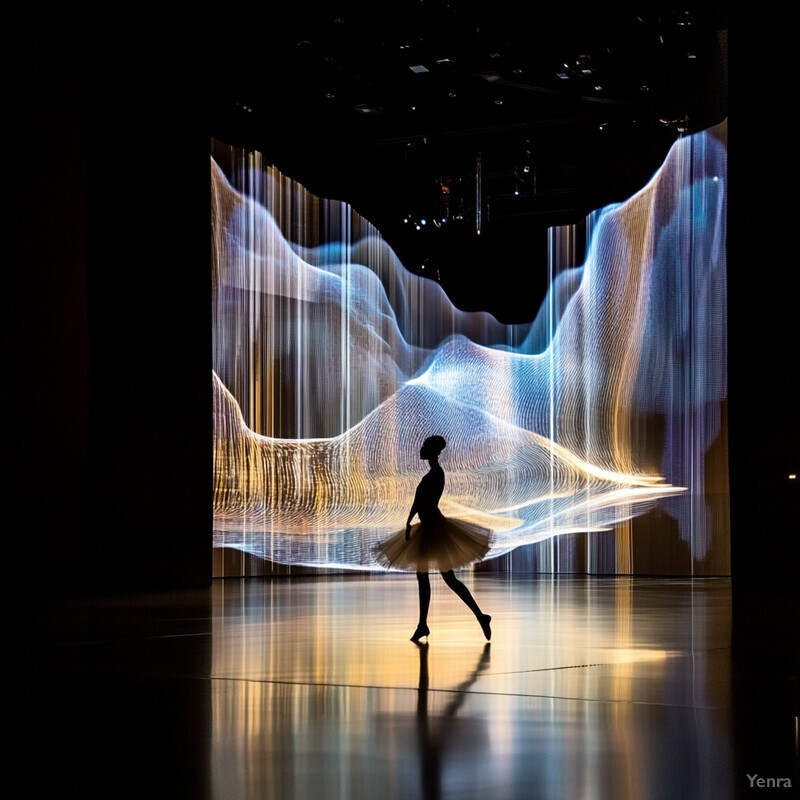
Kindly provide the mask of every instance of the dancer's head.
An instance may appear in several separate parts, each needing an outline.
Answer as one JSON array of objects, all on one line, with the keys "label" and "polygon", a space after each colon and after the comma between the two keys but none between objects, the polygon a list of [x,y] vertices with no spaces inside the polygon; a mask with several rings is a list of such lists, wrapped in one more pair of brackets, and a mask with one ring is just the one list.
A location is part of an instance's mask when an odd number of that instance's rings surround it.
[{"label": "dancer's head", "polygon": [[420,451],[420,458],[428,460],[432,459],[437,459],[439,455],[446,446],[446,440],[441,436],[435,435],[429,437],[424,441]]}]

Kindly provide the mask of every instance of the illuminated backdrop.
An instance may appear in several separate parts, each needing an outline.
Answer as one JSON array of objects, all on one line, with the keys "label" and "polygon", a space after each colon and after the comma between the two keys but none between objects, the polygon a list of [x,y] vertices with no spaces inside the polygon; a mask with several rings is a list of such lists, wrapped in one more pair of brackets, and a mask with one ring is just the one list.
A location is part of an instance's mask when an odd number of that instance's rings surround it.
[{"label": "illuminated backdrop", "polygon": [[[456,310],[438,283],[408,272],[374,226],[343,202],[316,197],[268,164],[260,154],[212,142],[214,473],[214,544],[218,551],[242,551],[263,560],[265,572],[279,566],[378,570],[370,554],[375,543],[404,526],[416,484],[428,465],[418,459],[420,443],[430,434],[442,434],[449,443],[441,458],[447,479],[442,512],[481,523],[494,531],[494,544],[483,567],[559,571],[729,574],[726,406],[726,126],[678,139],[654,178],[629,200],[597,211],[586,220],[586,252],[575,253],[571,227],[550,229],[548,263],[529,267],[550,272],[546,298],[531,297],[531,323],[505,326],[489,314]],[[215,575],[227,569],[218,558]]]}]

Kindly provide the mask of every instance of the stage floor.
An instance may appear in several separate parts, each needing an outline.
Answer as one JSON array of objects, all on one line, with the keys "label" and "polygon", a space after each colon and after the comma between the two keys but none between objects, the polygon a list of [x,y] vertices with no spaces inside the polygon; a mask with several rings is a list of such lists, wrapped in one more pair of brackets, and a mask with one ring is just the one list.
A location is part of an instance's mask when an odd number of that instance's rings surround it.
[{"label": "stage floor", "polygon": [[[17,737],[43,755],[33,781],[79,788],[89,797],[323,800],[439,798],[494,800],[643,800],[795,795],[797,719],[741,707],[731,657],[731,581],[724,578],[700,579],[467,575],[461,576],[492,621],[492,643],[487,643],[474,617],[438,577],[432,575],[431,636],[420,646],[409,641],[417,620],[416,580],[405,575],[217,579],[209,589],[72,603],[49,615],[49,632],[39,644],[31,675],[35,695],[13,699],[28,722],[17,727]],[[794,788],[757,788],[748,776],[791,780]],[[780,753],[760,751],[777,738]],[[759,730],[772,722],[783,730]]]}]

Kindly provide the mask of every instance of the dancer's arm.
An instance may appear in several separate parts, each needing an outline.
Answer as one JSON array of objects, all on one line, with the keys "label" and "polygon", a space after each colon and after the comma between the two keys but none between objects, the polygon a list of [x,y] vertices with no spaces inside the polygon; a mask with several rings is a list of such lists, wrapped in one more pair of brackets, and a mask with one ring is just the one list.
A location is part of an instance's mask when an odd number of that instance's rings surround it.
[{"label": "dancer's arm", "polygon": [[409,540],[412,521],[417,512],[417,504],[416,499],[410,510],[406,525],[405,536],[406,540]]},{"label": "dancer's arm", "polygon": [[420,483],[415,493],[415,497],[407,519],[405,535],[406,540],[409,540],[412,520],[414,516],[418,513],[420,502],[420,491],[422,487],[422,483]]}]

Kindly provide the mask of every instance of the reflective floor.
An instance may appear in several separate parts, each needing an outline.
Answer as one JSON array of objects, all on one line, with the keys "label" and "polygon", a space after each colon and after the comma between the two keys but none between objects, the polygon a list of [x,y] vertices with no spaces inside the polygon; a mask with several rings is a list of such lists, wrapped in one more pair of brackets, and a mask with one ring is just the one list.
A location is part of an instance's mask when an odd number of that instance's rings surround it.
[{"label": "reflective floor", "polygon": [[461,576],[485,612],[492,615],[492,641],[487,643],[474,617],[440,579],[434,577],[428,640],[418,646],[409,641],[418,617],[414,576],[357,576],[216,580],[208,590],[143,595],[50,607],[19,666],[26,674],[7,686],[16,735],[9,762],[33,756],[38,767],[25,773],[33,789],[78,787],[85,797],[292,798],[375,798],[610,799],[793,797],[798,790],[796,713],[742,698],[731,660],[731,585],[728,579]]}]

